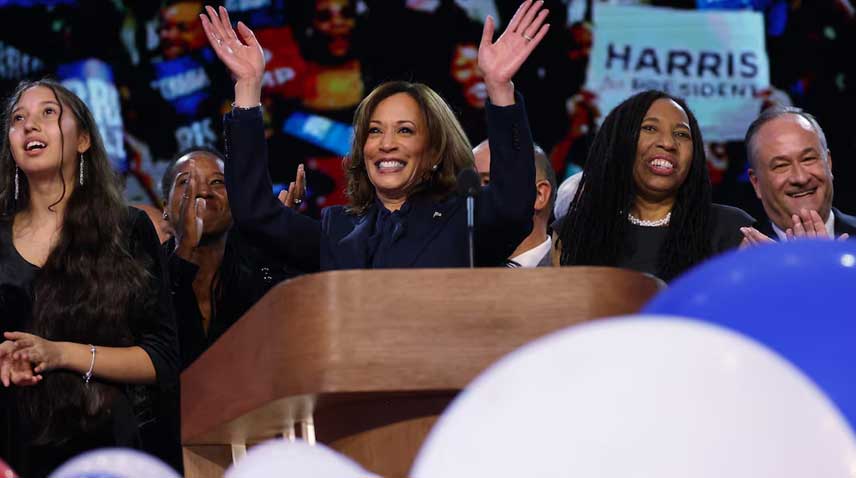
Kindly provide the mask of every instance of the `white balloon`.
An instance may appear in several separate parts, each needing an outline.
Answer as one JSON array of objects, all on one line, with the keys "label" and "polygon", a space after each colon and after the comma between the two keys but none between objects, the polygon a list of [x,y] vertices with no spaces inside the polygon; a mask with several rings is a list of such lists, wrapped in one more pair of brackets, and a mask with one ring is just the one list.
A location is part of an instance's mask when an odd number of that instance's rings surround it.
[{"label": "white balloon", "polygon": [[179,478],[179,474],[172,468],[157,458],[137,450],[120,448],[105,448],[86,452],[71,459],[59,467],[49,476],[52,478]]},{"label": "white balloon", "polygon": [[265,442],[248,449],[246,456],[227,469],[223,478],[257,478],[261,477],[318,478],[366,478],[376,476],[363,469],[360,465],[341,454],[321,444],[310,445],[300,440],[292,442],[278,439]]},{"label": "white balloon", "polygon": [[481,374],[453,403],[434,427],[420,451],[410,474],[412,478],[503,477],[665,478],[856,477],[856,440],[840,412],[807,377],[785,360],[756,341],[718,326],[679,318],[634,316],[598,321],[566,329],[518,349]]}]

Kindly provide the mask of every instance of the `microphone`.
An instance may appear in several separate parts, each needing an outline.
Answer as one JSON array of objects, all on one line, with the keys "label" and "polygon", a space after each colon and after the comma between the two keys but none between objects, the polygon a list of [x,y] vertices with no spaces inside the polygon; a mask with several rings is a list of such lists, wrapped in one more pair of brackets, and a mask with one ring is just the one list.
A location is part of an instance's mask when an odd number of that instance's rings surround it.
[{"label": "microphone", "polygon": [[469,265],[470,269],[474,267],[474,199],[481,190],[481,181],[479,175],[474,169],[467,168],[460,171],[457,177],[457,189],[459,194],[466,197],[467,219],[468,251]]}]

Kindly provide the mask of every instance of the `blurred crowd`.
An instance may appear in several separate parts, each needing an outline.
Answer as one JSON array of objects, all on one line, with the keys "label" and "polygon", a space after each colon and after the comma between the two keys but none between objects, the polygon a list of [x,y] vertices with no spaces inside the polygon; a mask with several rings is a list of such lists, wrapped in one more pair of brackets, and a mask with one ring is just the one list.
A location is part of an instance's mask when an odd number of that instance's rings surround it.
[{"label": "blurred crowd", "polygon": [[[513,13],[517,2],[482,0],[403,0],[385,1],[319,0],[315,2],[288,2],[284,0],[228,0],[223,4],[255,31],[267,50],[263,96],[272,175],[277,188],[289,184],[299,163],[307,164],[309,196],[303,211],[317,217],[322,206],[344,203],[341,157],[347,152],[354,109],[365,93],[385,80],[402,79],[428,83],[450,103],[474,145],[486,137],[483,110],[486,92],[474,59],[484,17],[493,13],[502,25]],[[162,198],[156,189],[168,161],[176,152],[195,146],[222,147],[221,115],[228,110],[231,81],[208,47],[197,18],[204,4],[200,1],[7,0],[0,2],[0,91],[9,92],[20,79],[56,75],[63,65],[95,57],[110,66],[120,101],[123,123],[128,199],[157,205]],[[548,0],[549,22],[556,27],[519,73],[514,83],[526,96],[535,141],[548,153],[559,180],[582,169],[594,130],[604,114],[595,107],[596,92],[584,90],[587,62],[593,39],[592,11],[598,3],[641,4],[679,8],[755,9],[765,14],[772,89],[764,94],[768,103],[799,106],[816,115],[827,131],[831,150],[841,159],[856,153],[856,141],[842,112],[854,108],[854,65],[848,53],[856,38],[856,16],[849,0],[643,0]],[[742,208],[757,217],[762,215],[748,181],[742,143],[708,143],[708,162],[716,201]],[[856,191],[841,186],[835,202],[846,210],[856,204]],[[839,184],[856,174],[850,161],[836,161],[834,171]]]}]

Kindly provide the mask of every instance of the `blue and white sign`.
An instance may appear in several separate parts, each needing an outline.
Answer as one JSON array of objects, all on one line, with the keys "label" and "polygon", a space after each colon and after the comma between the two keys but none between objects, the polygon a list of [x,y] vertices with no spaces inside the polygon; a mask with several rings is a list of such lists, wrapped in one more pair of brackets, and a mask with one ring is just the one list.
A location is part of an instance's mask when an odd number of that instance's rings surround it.
[{"label": "blue and white sign", "polygon": [[123,136],[123,123],[118,92],[114,80],[112,69],[108,64],[96,59],[89,59],[59,66],[56,74],[63,85],[73,92],[84,101],[92,113],[103,141],[108,156],[116,170],[122,173],[126,172],[128,167]]},{"label": "blue and white sign", "polygon": [[349,154],[354,131],[352,126],[319,115],[297,111],[289,116],[283,124],[283,132],[301,139],[341,156]]},{"label": "blue and white sign", "polygon": [[200,114],[200,106],[210,95],[210,87],[212,83],[201,60],[208,61],[213,58],[213,51],[208,48],[204,48],[199,56],[193,55],[186,55],[175,59],[158,62],[153,64],[156,78],[149,85],[160,94],[162,98],[171,104],[177,114],[190,118],[194,118]]},{"label": "blue and white sign", "polygon": [[751,11],[689,11],[639,6],[614,6],[597,3],[594,12],[594,43],[589,64],[586,87],[596,95],[599,108],[605,115],[625,99],[643,90],[657,89],[685,99],[697,118],[707,141],[742,140],[751,121],[759,114],[761,103],[760,92],[769,88],[769,64],[765,49],[764,22],[762,14]]}]

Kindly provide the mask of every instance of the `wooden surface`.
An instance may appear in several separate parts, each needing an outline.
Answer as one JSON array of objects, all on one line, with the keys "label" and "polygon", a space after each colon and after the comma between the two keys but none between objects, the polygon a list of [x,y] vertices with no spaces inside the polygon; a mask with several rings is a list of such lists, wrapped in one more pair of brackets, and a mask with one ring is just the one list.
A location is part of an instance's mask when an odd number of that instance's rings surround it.
[{"label": "wooden surface", "polygon": [[313,414],[318,441],[357,447],[347,437],[414,419],[438,415],[455,394],[487,366],[505,354],[531,340],[569,325],[595,318],[636,312],[659,288],[656,280],[638,273],[611,268],[571,267],[530,269],[448,269],[341,271],[307,275],[278,285],[182,374],[182,443],[187,446],[258,442],[281,433],[292,423]]}]

